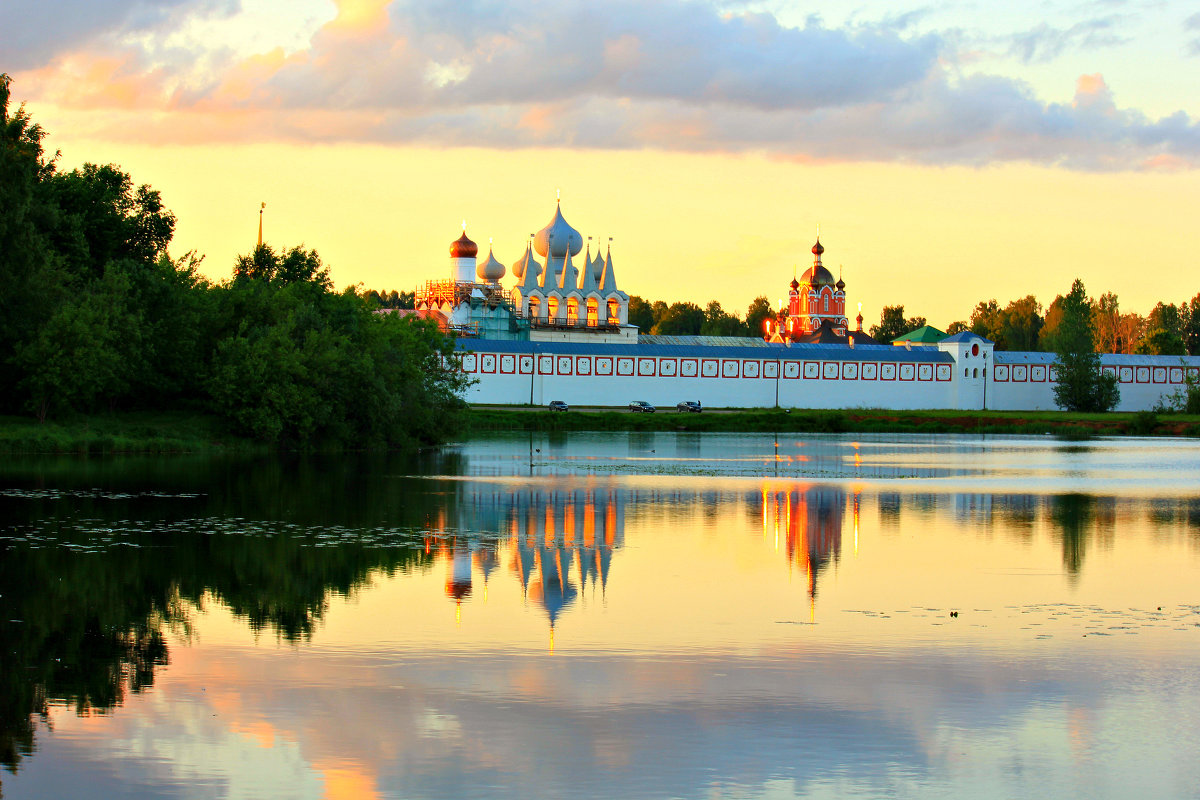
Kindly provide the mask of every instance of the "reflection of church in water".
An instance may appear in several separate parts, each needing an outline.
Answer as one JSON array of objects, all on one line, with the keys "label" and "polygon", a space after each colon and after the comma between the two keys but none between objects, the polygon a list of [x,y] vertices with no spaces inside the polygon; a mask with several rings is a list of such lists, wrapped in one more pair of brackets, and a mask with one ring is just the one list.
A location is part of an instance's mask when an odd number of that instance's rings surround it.
[{"label": "reflection of church in water", "polygon": [[[809,598],[815,600],[819,575],[832,563],[836,563],[840,558],[847,503],[846,493],[837,485],[817,485],[775,491],[765,486],[761,496],[762,524],[765,537],[774,537],[776,545],[784,549],[790,566],[804,573],[807,580]],[[853,496],[852,520],[854,537],[857,541],[860,494],[856,491]]]},{"label": "reflection of church in water", "polygon": [[426,551],[447,562],[446,595],[459,604],[476,590],[475,575],[481,575],[484,593],[506,550],[513,576],[521,583],[524,598],[545,610],[552,630],[560,614],[577,599],[581,591],[590,589],[606,590],[614,550],[623,545],[626,491],[613,487],[581,488],[572,490],[512,489],[498,484],[492,489],[476,488],[464,493],[449,513],[458,519],[447,519],[447,509],[441,511],[425,541]]},{"label": "reflection of church in water", "polygon": [[[424,548],[446,567],[445,594],[458,605],[475,594],[486,596],[488,584],[504,565],[521,586],[524,599],[544,611],[552,631],[561,614],[587,591],[606,592],[614,553],[624,545],[625,519],[637,506],[715,507],[727,504],[749,516],[785,555],[790,568],[804,575],[808,597],[815,600],[819,576],[840,559],[848,496],[841,487],[829,485],[789,485],[776,489],[771,485],[746,493],[634,490],[610,484],[567,489],[517,488],[502,484],[470,484],[430,522]],[[853,533],[857,538],[859,495],[852,494]]]}]

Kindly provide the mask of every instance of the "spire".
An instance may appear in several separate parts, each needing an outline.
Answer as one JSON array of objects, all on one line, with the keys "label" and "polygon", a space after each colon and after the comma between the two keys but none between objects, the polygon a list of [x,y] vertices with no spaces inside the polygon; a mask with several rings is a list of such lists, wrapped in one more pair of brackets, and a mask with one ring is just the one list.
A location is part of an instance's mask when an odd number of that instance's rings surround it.
[{"label": "spire", "polygon": [[590,247],[591,237],[588,237],[588,248],[582,271],[582,275],[578,287],[580,292],[585,295],[597,291],[597,279],[593,267],[593,263],[590,254]]},{"label": "spire", "polygon": [[602,277],[599,286],[601,293],[607,296],[608,295],[619,293],[616,281],[611,254],[611,236],[609,239]]},{"label": "spire", "polygon": [[265,202],[262,202],[260,207],[258,232],[257,247],[261,248],[263,243],[263,211],[265,208]]},{"label": "spire", "polygon": [[544,271],[542,265],[533,255],[531,242],[528,242],[524,256],[513,268],[513,273],[522,279],[520,286],[523,294],[528,295],[531,290],[539,289],[539,278]]}]

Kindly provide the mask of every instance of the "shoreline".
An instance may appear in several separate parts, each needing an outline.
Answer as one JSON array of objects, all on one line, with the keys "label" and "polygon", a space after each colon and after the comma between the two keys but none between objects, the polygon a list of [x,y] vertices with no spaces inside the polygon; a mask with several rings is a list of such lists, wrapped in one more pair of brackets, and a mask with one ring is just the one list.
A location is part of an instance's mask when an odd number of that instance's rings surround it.
[{"label": "shoreline", "polygon": [[[700,413],[681,413],[666,408],[652,414],[635,414],[625,410],[574,408],[564,413],[547,411],[544,407],[472,406],[460,412],[462,439],[477,434],[507,431],[557,432],[580,431],[744,432],[815,433],[939,433],[1053,435],[1073,441],[1103,436],[1171,436],[1200,437],[1200,415],[1119,412],[1088,414],[1053,411],[997,411],[854,409],[707,409]],[[11,455],[40,455],[199,454],[293,452],[295,448],[282,449],[230,433],[215,416],[188,412],[122,412],[38,423],[34,418],[0,416],[0,453]]]}]

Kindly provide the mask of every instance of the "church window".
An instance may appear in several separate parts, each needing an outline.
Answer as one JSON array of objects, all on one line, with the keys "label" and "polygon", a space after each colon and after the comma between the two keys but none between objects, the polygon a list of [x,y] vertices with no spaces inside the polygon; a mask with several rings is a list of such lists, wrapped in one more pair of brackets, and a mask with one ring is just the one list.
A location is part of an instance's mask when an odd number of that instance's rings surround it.
[{"label": "church window", "polygon": [[594,298],[589,298],[587,302],[586,324],[589,326],[596,326],[598,323],[599,310],[598,309],[598,301]]},{"label": "church window", "polygon": [[548,319],[552,321],[557,319],[558,315],[559,302],[557,298],[553,297],[547,298],[547,313]]},{"label": "church window", "polygon": [[620,318],[620,303],[615,299],[610,299],[607,304],[608,310],[608,324],[619,324]]},{"label": "church window", "polygon": [[531,319],[535,319],[539,316],[540,308],[540,300],[536,297],[531,297],[529,300],[529,316]]},{"label": "church window", "polygon": [[578,320],[579,303],[577,298],[569,298],[567,302],[567,320],[568,324],[575,324]]}]

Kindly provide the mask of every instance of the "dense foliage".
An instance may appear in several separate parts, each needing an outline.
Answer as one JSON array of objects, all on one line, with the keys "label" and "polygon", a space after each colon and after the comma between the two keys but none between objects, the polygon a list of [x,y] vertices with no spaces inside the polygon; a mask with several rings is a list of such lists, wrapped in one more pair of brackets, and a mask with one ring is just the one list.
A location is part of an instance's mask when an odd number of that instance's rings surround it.
[{"label": "dense foliage", "polygon": [[231,280],[214,285],[196,271],[200,260],[189,254],[175,260],[167,253],[176,222],[156,190],[135,183],[115,165],[90,165],[64,172],[42,153],[43,132],[22,109],[10,111],[8,76],[0,76],[0,239],[0,385],[0,413],[32,413],[40,419],[112,409],[190,409],[220,413],[236,431],[261,440],[290,445],[393,445],[436,440],[447,434],[464,380],[450,359],[454,344],[431,323],[375,311],[409,299],[355,291],[335,292],[317,252],[296,247],[278,253],[264,245],[237,259]]},{"label": "dense foliage", "polygon": [[1119,402],[1119,387],[1115,374],[1101,371],[1099,357],[1095,350],[1093,309],[1082,282],[1077,279],[1061,304],[1062,316],[1057,328],[1057,348],[1058,376],[1054,391],[1055,400],[1059,407],[1069,411],[1100,412],[1111,410]]}]

